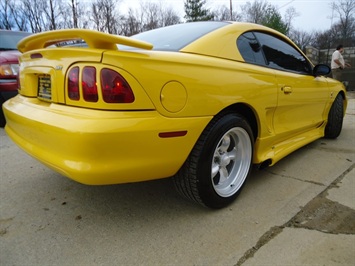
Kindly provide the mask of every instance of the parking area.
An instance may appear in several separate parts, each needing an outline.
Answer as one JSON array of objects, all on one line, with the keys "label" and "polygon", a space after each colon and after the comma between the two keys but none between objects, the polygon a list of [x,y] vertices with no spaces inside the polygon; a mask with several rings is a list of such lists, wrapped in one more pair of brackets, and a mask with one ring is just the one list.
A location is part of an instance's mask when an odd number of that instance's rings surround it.
[{"label": "parking area", "polygon": [[238,265],[316,265],[353,265],[355,258],[355,92],[351,93],[342,133],[337,140],[320,139],[288,156],[272,167],[262,170],[255,169],[238,199],[229,207],[218,211],[206,209],[185,200],[176,194],[170,179],[132,184],[105,186],[87,186],[76,183],[54,172],[27,155],[11,142],[4,130],[0,128],[0,265]]}]

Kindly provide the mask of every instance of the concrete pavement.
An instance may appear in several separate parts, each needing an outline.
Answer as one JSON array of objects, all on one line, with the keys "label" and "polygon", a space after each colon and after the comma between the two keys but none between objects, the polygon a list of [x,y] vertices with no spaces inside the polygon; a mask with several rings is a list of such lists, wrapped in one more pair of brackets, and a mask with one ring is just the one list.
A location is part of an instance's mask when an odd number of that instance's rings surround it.
[{"label": "concrete pavement", "polygon": [[0,129],[0,265],[233,265],[354,265],[355,251],[355,100],[351,98],[346,115],[342,135],[336,140],[321,139],[293,153],[272,167],[261,171],[255,169],[238,199],[228,208],[216,211],[205,209],[184,200],[176,194],[169,179],[141,183],[112,186],[83,186],[55,173],[27,155],[11,142],[2,129]]},{"label": "concrete pavement", "polygon": [[[343,135],[335,142],[321,142],[324,151],[333,152],[340,156],[341,152],[345,155],[344,159],[352,164],[329,185],[325,189],[309,202],[287,223],[281,226],[276,226],[271,230],[276,233],[268,232],[262,245],[256,245],[239,260],[237,265],[354,265],[355,259],[355,171],[354,167],[355,139],[355,107],[354,92],[350,92],[349,95],[350,100],[345,119],[344,130],[350,133],[346,141],[349,146],[337,145]],[[342,160],[328,160],[323,157],[317,159],[316,156],[313,160],[314,166],[311,171],[315,168],[318,174],[314,173],[312,182],[316,184],[321,184],[324,176],[322,171],[318,171],[322,164],[327,164],[336,167],[337,163]],[[311,170],[306,167],[306,171]],[[317,162],[320,162],[319,168]]]}]

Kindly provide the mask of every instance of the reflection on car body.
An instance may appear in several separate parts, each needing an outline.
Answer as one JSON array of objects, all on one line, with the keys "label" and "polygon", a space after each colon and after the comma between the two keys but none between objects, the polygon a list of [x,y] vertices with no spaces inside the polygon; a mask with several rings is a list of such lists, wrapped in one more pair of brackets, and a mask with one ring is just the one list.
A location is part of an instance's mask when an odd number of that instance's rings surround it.
[{"label": "reflection on car body", "polygon": [[[177,191],[184,196],[200,204],[213,208],[221,208],[233,202],[243,187],[253,164],[272,165],[293,151],[321,137],[336,138],[341,132],[343,117],[347,103],[345,90],[341,83],[326,77],[330,70],[326,65],[314,66],[298,48],[286,37],[274,30],[255,24],[223,22],[196,22],[175,25],[142,33],[129,38],[87,30],[61,30],[42,33],[27,38],[19,43],[19,50],[23,52],[20,79],[21,83],[20,94],[6,103],[4,109],[8,121],[6,132],[22,148],[40,161],[62,174],[84,184],[112,184],[172,177]],[[55,41],[68,40],[84,40],[88,47],[46,47]],[[41,77],[47,77],[45,93],[40,89]]]}]

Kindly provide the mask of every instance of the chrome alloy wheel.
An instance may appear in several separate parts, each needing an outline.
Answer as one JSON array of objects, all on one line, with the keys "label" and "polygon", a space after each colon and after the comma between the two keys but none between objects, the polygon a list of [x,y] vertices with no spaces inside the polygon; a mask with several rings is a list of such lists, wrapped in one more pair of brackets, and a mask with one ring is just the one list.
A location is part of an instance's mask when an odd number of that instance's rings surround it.
[{"label": "chrome alloy wheel", "polygon": [[222,197],[229,197],[238,191],[242,186],[248,174],[252,158],[252,146],[250,138],[246,130],[240,127],[234,127],[224,134],[220,140],[214,152],[214,155],[212,161],[211,176],[214,189],[217,194]]}]

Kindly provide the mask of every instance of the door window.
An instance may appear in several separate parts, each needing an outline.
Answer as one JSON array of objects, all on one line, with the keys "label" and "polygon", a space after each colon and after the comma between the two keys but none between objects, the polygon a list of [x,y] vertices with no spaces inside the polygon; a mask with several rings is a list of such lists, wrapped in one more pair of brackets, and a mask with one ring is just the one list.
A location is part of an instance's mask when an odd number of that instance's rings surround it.
[{"label": "door window", "polygon": [[237,39],[237,45],[240,53],[245,61],[249,63],[257,64],[261,65],[265,65],[265,59],[261,49],[261,46],[252,32],[246,32]]},{"label": "door window", "polygon": [[261,45],[262,49],[269,67],[281,70],[296,72],[296,73],[311,74],[312,67],[307,59],[295,48],[288,43],[278,38],[268,34],[259,32],[254,32],[257,39]]}]

